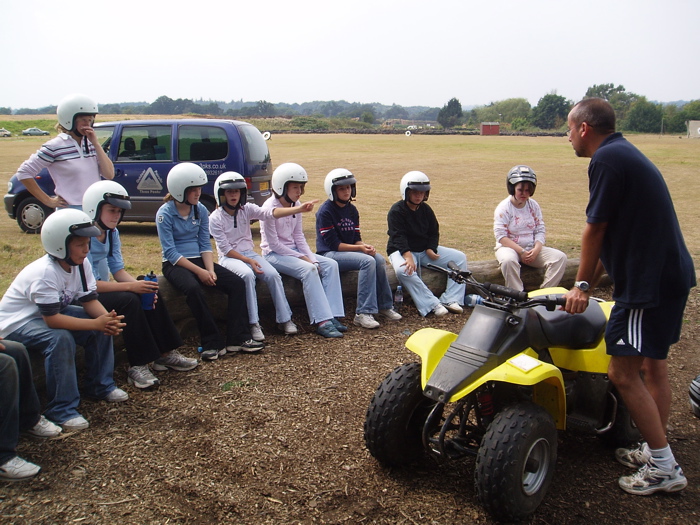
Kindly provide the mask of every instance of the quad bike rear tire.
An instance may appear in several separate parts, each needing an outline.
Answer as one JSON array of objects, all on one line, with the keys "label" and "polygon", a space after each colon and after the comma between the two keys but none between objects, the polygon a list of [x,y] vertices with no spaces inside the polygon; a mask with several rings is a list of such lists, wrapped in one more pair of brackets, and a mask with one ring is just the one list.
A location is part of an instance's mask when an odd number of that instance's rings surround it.
[{"label": "quad bike rear tire", "polygon": [[497,414],[483,438],[477,454],[475,474],[475,482],[478,498],[486,510],[499,521],[516,521],[526,518],[534,513],[546,494],[553,477],[557,454],[557,432],[553,419],[545,409],[531,402],[523,402],[506,408]]},{"label": "quad bike rear tire", "polygon": [[418,362],[399,366],[386,376],[375,392],[367,411],[364,426],[364,436],[367,449],[379,462],[386,466],[404,466],[415,462],[427,456],[422,441],[422,429],[427,418],[436,403],[423,395],[421,383],[421,366]]}]

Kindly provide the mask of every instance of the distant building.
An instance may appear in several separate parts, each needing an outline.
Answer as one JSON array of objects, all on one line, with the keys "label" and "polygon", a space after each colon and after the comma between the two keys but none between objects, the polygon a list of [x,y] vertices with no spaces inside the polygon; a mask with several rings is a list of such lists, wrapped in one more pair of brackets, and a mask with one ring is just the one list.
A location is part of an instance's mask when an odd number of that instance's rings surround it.
[{"label": "distant building", "polygon": [[688,138],[700,138],[700,120],[690,120],[692,121],[688,121]]},{"label": "distant building", "polygon": [[480,125],[480,135],[499,135],[500,131],[500,122],[482,122]]}]

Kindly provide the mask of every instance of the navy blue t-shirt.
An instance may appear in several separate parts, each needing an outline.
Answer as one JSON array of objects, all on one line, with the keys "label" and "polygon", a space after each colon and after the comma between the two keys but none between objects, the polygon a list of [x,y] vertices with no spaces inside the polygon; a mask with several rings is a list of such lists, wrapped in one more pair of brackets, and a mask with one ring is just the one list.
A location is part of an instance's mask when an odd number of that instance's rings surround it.
[{"label": "navy blue t-shirt", "polygon": [[619,133],[614,133],[605,139],[592,157],[588,170],[590,199],[586,212],[588,223],[608,223],[602,247],[601,260],[614,284],[613,298],[619,306],[626,308],[651,308],[657,306],[661,297],[685,294],[696,284],[694,265],[683,238],[670,194],[662,175],[653,163]]}]

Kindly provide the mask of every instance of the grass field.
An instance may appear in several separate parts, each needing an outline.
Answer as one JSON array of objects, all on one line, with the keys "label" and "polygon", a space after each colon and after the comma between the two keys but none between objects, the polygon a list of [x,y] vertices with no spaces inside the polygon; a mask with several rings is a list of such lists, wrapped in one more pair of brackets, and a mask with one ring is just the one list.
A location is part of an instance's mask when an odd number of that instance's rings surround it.
[{"label": "grass field", "polygon": [[[386,214],[392,203],[399,199],[399,180],[409,170],[422,170],[429,176],[433,187],[429,202],[441,222],[441,243],[464,250],[469,260],[483,260],[493,258],[492,214],[495,207],[506,195],[505,175],[514,164],[528,164],[537,172],[539,183],[535,197],[542,207],[548,232],[547,244],[560,248],[571,257],[579,256],[580,235],[584,222],[588,192],[586,171],[589,160],[577,158],[566,138],[538,137],[519,137],[364,135],[330,134],[326,135],[276,134],[268,143],[275,166],[288,161],[299,163],[307,169],[310,179],[304,199],[326,199],[323,190],[323,179],[330,169],[341,167],[349,168],[358,178],[358,206],[361,215],[363,238],[384,253],[386,244]],[[695,202],[693,176],[700,172],[700,141],[670,136],[634,135],[629,137],[662,171],[670,188],[689,249],[696,260],[700,257],[700,209]],[[28,263],[42,254],[39,237],[23,234],[15,222],[5,215],[0,221],[0,294],[4,292],[18,271]],[[160,269],[160,249],[154,224],[125,223],[120,227],[127,269],[135,274]],[[19,165],[45,141],[45,137],[14,137],[0,139],[0,180],[4,187]],[[313,215],[305,218],[305,229],[310,245],[314,248],[315,236]]]}]

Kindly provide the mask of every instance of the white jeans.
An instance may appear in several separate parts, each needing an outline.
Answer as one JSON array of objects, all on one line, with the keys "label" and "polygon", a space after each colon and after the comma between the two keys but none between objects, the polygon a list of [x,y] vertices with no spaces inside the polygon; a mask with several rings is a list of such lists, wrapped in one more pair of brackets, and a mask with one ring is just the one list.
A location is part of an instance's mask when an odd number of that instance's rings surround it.
[{"label": "white jeans", "polygon": [[219,264],[242,278],[245,284],[249,318],[249,324],[257,324],[259,320],[256,286],[256,279],[264,281],[270,292],[276,312],[276,323],[284,323],[291,320],[292,312],[285,295],[284,288],[281,277],[277,270],[260,255],[253,251],[245,251],[240,254],[254,260],[262,266],[263,273],[259,274],[253,271],[251,266],[240,260],[224,256],[220,257]]},{"label": "white jeans", "polygon": [[[529,266],[537,268],[545,268],[545,276],[540,288],[554,287],[558,285],[563,277],[566,269],[567,257],[564,253],[556,249],[543,246],[537,258]],[[520,258],[516,251],[508,247],[501,247],[496,250],[496,257],[505,280],[505,285],[516,290],[523,291],[524,286],[520,276],[521,264]]]}]

